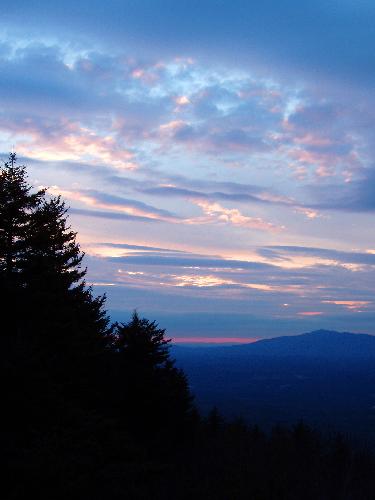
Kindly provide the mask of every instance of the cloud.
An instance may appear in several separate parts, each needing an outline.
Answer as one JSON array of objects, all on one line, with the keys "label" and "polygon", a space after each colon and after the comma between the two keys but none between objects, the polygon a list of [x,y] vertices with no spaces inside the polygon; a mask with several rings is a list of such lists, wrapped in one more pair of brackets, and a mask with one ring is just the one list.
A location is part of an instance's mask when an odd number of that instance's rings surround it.
[{"label": "cloud", "polygon": [[[372,328],[374,268],[371,214],[374,210],[375,164],[373,30],[375,11],[372,2],[326,2],[302,3],[295,0],[254,2],[203,0],[199,2],[135,2],[80,0],[52,6],[44,0],[30,3],[5,1],[0,50],[0,150],[7,151],[14,145],[29,167],[30,179],[34,185],[57,185],[72,205],[71,213],[87,256],[90,278],[99,292],[109,287],[110,308],[124,311],[141,305],[147,311],[184,314],[200,312],[199,322],[185,316],[185,326],[178,324],[180,332],[193,325],[197,337],[205,314],[223,312],[223,327],[212,319],[204,324],[210,332],[212,322],[224,336],[234,327],[226,318],[235,317],[245,337],[254,326],[265,335],[278,328],[284,332],[325,321],[329,327],[354,325]],[[250,310],[242,323],[239,315]],[[320,316],[301,314],[321,312]]]},{"label": "cloud", "polygon": [[[192,201],[196,204],[199,202],[204,206],[213,205],[213,201],[222,201],[237,202],[243,204],[255,204],[284,207],[291,209],[295,212],[303,214],[308,219],[315,219],[323,215],[316,207],[313,209],[290,197],[279,194],[271,188],[267,188],[260,186],[251,186],[239,185],[235,183],[216,183],[213,181],[206,183],[192,179],[188,181],[180,178],[176,179],[171,178],[161,185],[153,185],[136,187],[136,191],[149,195],[161,197],[182,198]],[[203,188],[208,188],[207,192],[190,189],[184,186]],[[228,189],[228,192],[211,190],[218,186]],[[178,183],[179,185],[170,184],[169,181]]]},{"label": "cloud", "polygon": [[69,211],[72,214],[86,217],[99,218],[109,219],[116,220],[126,220],[140,222],[158,222],[158,220],[154,218],[133,215],[125,213],[120,212],[108,211],[103,211],[83,209],[75,208],[70,208]]},{"label": "cloud", "polygon": [[[273,224],[258,217],[251,217],[243,215],[238,209],[231,209],[225,208],[219,204],[201,200],[188,199],[194,204],[201,208],[206,216],[200,217],[183,218],[163,209],[157,208],[140,201],[132,199],[128,199],[115,195],[90,189],[68,190],[55,186],[49,187],[49,192],[54,195],[61,195],[68,200],[100,209],[104,209],[115,213],[114,218],[119,218],[119,213],[138,217],[142,217],[146,220],[153,219],[173,224],[180,223],[191,225],[222,224],[228,224],[238,227],[263,231],[275,232],[280,231],[285,228]],[[99,213],[98,217],[103,217],[103,212],[85,211],[81,211],[80,214],[94,216]],[[80,213],[75,209],[76,214]]]},{"label": "cloud", "polygon": [[273,269],[272,265],[259,262],[253,262],[228,259],[206,257],[198,256],[186,257],[158,255],[130,255],[122,257],[111,257],[109,260],[118,264],[139,264],[149,266],[163,266],[193,268],[203,268],[208,269],[212,268],[233,269],[241,268],[246,269]]},{"label": "cloud", "polygon": [[367,266],[375,266],[375,255],[371,253],[361,252],[354,252],[342,251],[331,249],[296,246],[278,246],[276,245],[257,250],[259,254],[272,259],[283,260],[283,259],[290,260],[291,256],[296,255],[309,256],[340,263],[357,264]]},{"label": "cloud", "polygon": [[224,224],[228,224],[242,228],[253,229],[264,231],[275,232],[280,231],[285,228],[266,221],[258,217],[251,217],[243,215],[238,209],[229,209],[224,207],[219,204],[200,200],[192,200],[194,204],[201,207],[206,216],[202,218],[192,218],[189,222],[193,224],[200,223],[210,223],[214,222]]},{"label": "cloud", "polygon": [[[266,318],[272,317],[280,330],[287,333],[304,331],[315,327],[311,322],[323,318],[321,325],[338,328],[346,318],[346,325],[369,330],[374,306],[372,285],[375,271],[373,266],[361,266],[354,272],[345,266],[337,265],[337,261],[327,259],[322,262],[320,257],[311,256],[309,261],[295,265],[293,259],[290,266],[284,267],[282,261],[272,258],[272,254],[268,254],[268,262],[252,260],[237,260],[190,253],[180,253],[171,248],[155,246],[112,244],[108,244],[108,254],[105,246],[100,259],[89,254],[89,266],[95,282],[109,282],[115,285],[108,288],[111,307],[124,303],[122,297],[126,296],[132,305],[144,309],[157,308],[166,315],[172,314],[172,310],[182,312],[187,310],[226,314],[237,315],[245,311],[256,312],[259,321],[252,318],[251,323],[258,333],[265,332]],[[95,253],[98,246],[92,244]],[[186,319],[190,326],[193,320]],[[318,249],[312,249],[316,255]],[[178,331],[184,331],[179,325]],[[136,296],[136,289],[141,294]]]},{"label": "cloud", "polygon": [[[271,193],[264,192],[260,192],[261,187],[252,187],[254,191],[258,192],[260,194],[254,194],[243,192],[239,192],[239,193],[214,191],[208,192],[199,191],[171,185],[161,185],[153,187],[140,188],[140,191],[146,194],[160,196],[181,197],[191,199],[200,199],[233,201],[247,203],[262,203],[266,204],[270,203],[291,205],[293,203],[287,199],[283,199]],[[215,184],[213,181],[209,186],[210,190],[215,187]],[[199,186],[199,181],[197,183]]]},{"label": "cloud", "polygon": [[150,91],[135,83],[130,71],[135,63],[120,57],[91,51],[84,56],[76,54],[73,58],[66,47],[30,42],[23,47],[10,51],[0,58],[0,67],[4,77],[0,83],[1,97],[0,130],[13,133],[17,141],[17,149],[27,156],[44,160],[73,160],[100,161],[125,169],[137,168],[136,152],[128,145],[134,137],[138,138],[160,122],[171,107],[165,97],[156,95],[151,96]]},{"label": "cloud", "polygon": [[321,302],[327,304],[332,304],[345,307],[346,308],[351,311],[359,311],[367,306],[372,303],[370,301],[366,301],[346,300],[325,300]]},{"label": "cloud", "polygon": [[[368,108],[363,112],[363,102],[342,102],[334,96],[316,96],[313,91],[289,88],[276,80],[255,78],[250,70],[240,72],[205,67],[202,63],[173,58],[147,61],[103,50],[73,50],[70,46],[30,41],[13,50],[9,41],[9,49],[0,56],[0,68],[4,75],[0,87],[3,98],[0,125],[4,144],[11,141],[23,155],[39,160],[99,163],[123,170],[142,169],[156,162],[170,161],[179,149],[184,154],[203,155],[204,161],[247,167],[250,161],[258,168],[260,163],[271,165],[270,174],[281,160],[300,180],[315,181],[333,178],[338,181],[356,180],[367,160],[374,137],[368,130],[374,118]],[[215,194],[217,199],[235,195],[218,190]],[[242,201],[251,200],[251,193],[242,196]],[[185,102],[176,109],[176,99]],[[146,73],[154,76],[144,82]],[[287,193],[281,193],[287,201]]]},{"label": "cloud", "polygon": [[117,212],[122,212],[127,215],[142,217],[149,219],[153,219],[175,223],[179,220],[179,218],[165,210],[159,209],[136,200],[127,199],[114,195],[96,191],[97,190],[76,190],[76,191],[60,189],[58,186],[49,188],[49,192],[54,195],[61,195],[66,199],[79,202],[97,208],[105,209]]},{"label": "cloud", "polygon": [[308,174],[308,170],[312,170],[317,178],[330,178],[335,177],[347,181],[360,170],[364,163],[364,154],[360,151],[361,145],[355,130],[358,125],[358,111],[356,103],[339,102],[335,100],[327,101],[327,98],[301,102],[288,116],[284,122],[285,134],[289,139],[288,154],[294,164],[294,168],[298,174],[304,168],[306,178]]},{"label": "cloud", "polygon": [[35,33],[43,33],[46,38],[91,39],[95,45],[103,45],[115,51],[120,47],[126,46],[147,56],[158,54],[169,55],[183,54],[229,64],[235,62],[240,66],[270,67],[282,73],[294,71],[293,77],[302,73],[323,78],[346,78],[357,84],[371,82],[374,78],[372,59],[373,34],[372,29],[375,12],[373,3],[368,0],[359,3],[334,1],[329,3],[320,0],[311,4],[302,4],[296,0],[287,0],[281,4],[275,0],[259,1],[248,3],[236,0],[229,4],[224,2],[219,4],[214,0],[205,0],[199,3],[181,2],[177,6],[171,1],[129,4],[114,0],[107,2],[105,6],[97,0],[82,0],[74,2],[70,0],[63,6],[50,5],[45,1],[30,5],[17,1],[4,3],[4,21],[15,35],[29,36]]},{"label": "cloud", "polygon": [[356,212],[360,213],[367,212],[372,213],[375,209],[375,187],[374,189],[375,173],[374,166],[372,166],[361,169],[357,179],[352,180],[343,185],[332,183],[319,187],[312,185],[306,186],[306,190],[311,198],[310,206],[322,210],[334,210],[346,212]]},{"label": "cloud", "polygon": [[126,250],[146,251],[149,252],[161,252],[169,254],[172,253],[187,254],[190,252],[185,252],[181,250],[172,249],[168,249],[160,247],[147,246],[143,245],[137,245],[124,243],[102,242],[97,243],[93,243],[92,246],[97,246]]}]

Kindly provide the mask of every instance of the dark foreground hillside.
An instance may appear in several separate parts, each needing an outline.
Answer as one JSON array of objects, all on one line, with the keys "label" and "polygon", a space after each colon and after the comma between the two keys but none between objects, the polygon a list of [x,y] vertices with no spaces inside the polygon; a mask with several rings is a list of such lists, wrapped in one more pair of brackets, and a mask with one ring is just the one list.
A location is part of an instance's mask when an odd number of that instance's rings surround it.
[{"label": "dark foreground hillside", "polygon": [[247,425],[242,421],[225,422],[215,408],[203,420],[193,408],[180,371],[175,373],[163,332],[153,323],[134,315],[129,323],[118,326],[114,347],[100,353],[91,366],[86,364],[85,373],[75,371],[73,381],[67,374],[71,369],[71,359],[60,356],[58,370],[42,357],[35,364],[36,349],[29,345],[27,353],[13,351],[7,362],[9,391],[5,392],[6,425],[2,434],[2,450],[5,461],[2,497],[7,499],[44,498],[61,500],[67,498],[185,500],[193,498],[219,500],[237,499],[284,500],[373,500],[375,496],[375,457],[364,447],[354,445],[338,434],[323,435],[300,422],[288,428],[275,426],[265,434],[259,427]]},{"label": "dark foreground hillside", "polygon": [[34,424],[28,436],[22,435],[22,441],[6,443],[3,451],[6,457],[5,478],[2,484],[2,499],[46,498],[63,499],[69,498],[163,500],[214,499],[221,500],[235,499],[284,500],[372,500],[375,496],[375,464],[373,456],[364,450],[355,450],[339,436],[333,436],[328,441],[301,423],[290,430],[276,428],[267,436],[257,428],[247,428],[240,422],[225,425],[213,411],[207,422],[198,423],[188,440],[176,435],[173,444],[162,428],[146,440],[123,427],[119,422],[109,422],[98,415],[94,418],[83,411],[78,415],[62,415],[60,422],[51,429],[41,428]]}]

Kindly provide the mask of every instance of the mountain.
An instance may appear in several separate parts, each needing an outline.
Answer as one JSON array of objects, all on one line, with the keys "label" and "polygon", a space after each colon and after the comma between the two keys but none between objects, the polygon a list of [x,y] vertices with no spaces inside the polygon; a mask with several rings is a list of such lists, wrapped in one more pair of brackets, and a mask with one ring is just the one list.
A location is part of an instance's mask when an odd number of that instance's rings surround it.
[{"label": "mountain", "polygon": [[198,347],[174,346],[172,352],[179,366],[186,372],[198,405],[204,413],[215,405],[229,418],[240,416],[251,422],[266,428],[278,423],[292,424],[301,419],[324,429],[337,429],[375,442],[375,336],[323,330],[319,330],[300,335],[261,340],[255,343],[230,346]]},{"label": "mountain", "polygon": [[295,336],[286,336],[269,339],[260,340],[252,344],[245,344],[238,347],[249,355],[286,357],[284,356],[296,356],[320,358],[366,358],[375,357],[375,336],[364,334],[357,334],[325,330],[315,331]]},{"label": "mountain", "polygon": [[354,360],[375,358],[375,335],[359,334],[326,330],[322,329],[294,336],[284,336],[260,340],[256,342],[247,344],[204,346],[193,345],[181,346],[173,346],[173,352],[176,357],[194,357],[208,359],[220,357],[233,359],[239,357],[258,357],[293,358],[298,357],[329,360]]}]

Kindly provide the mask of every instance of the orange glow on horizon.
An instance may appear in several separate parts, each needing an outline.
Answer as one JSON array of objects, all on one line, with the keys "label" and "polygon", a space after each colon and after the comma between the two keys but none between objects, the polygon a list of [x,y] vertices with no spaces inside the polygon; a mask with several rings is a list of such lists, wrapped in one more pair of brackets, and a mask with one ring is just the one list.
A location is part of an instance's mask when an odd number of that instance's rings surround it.
[{"label": "orange glow on horizon", "polygon": [[306,312],[301,312],[297,313],[298,315],[303,316],[318,316],[323,314],[323,312],[317,311],[304,311]]},{"label": "orange glow on horizon", "polygon": [[187,343],[210,344],[247,344],[256,342],[261,339],[252,337],[251,338],[231,337],[211,337],[197,336],[195,337],[178,337],[172,338],[172,343]]}]

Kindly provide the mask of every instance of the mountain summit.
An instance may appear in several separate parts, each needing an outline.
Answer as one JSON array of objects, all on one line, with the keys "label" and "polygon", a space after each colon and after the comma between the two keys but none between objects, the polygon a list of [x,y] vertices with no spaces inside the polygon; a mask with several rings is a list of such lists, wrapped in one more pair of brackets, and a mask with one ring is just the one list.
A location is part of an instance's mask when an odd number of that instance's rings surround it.
[{"label": "mountain summit", "polygon": [[322,329],[294,336],[285,336],[261,340],[254,343],[240,346],[236,349],[241,349],[250,355],[283,357],[288,356],[298,356],[320,358],[364,358],[375,357],[375,336],[366,334],[357,334],[346,332],[340,332]]}]

